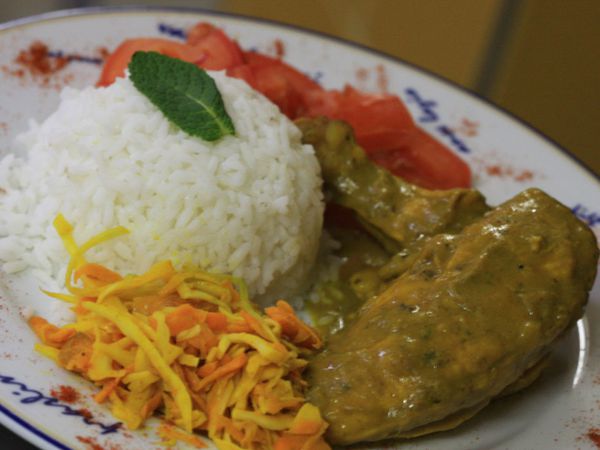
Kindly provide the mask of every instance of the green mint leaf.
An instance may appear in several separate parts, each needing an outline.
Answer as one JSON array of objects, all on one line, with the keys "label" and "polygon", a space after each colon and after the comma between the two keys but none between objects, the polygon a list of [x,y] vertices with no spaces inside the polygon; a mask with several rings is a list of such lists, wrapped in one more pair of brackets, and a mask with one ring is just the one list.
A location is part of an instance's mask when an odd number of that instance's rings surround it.
[{"label": "green mint leaf", "polygon": [[193,64],[154,52],[135,52],[129,65],[130,77],[135,87],[160,109],[169,120],[190,135],[199,137],[207,141],[215,141],[228,134],[235,134],[234,125],[226,110],[220,93],[214,81],[205,71]]}]

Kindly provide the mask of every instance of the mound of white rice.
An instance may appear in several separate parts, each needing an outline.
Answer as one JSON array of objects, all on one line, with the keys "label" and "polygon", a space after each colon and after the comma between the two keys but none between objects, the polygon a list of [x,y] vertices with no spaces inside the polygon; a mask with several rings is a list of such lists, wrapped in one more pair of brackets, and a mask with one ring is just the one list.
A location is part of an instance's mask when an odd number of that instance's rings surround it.
[{"label": "mound of white rice", "polygon": [[59,108],[41,124],[32,123],[29,130],[17,137],[15,150],[0,162],[0,261],[4,272],[12,273],[30,268],[46,283],[62,280],[68,257],[51,224],[60,211],[75,227],[75,238],[80,244],[99,232],[118,225],[128,227],[130,234],[105,243],[88,254],[88,259],[108,266],[122,273],[141,273],[157,261],[171,258],[177,266],[190,262],[209,270],[234,274],[245,279],[252,295],[269,293],[275,285],[294,292],[304,281],[315,258],[321,233],[323,208],[320,172],[312,147],[301,144],[299,131],[274,105],[243,82],[229,78],[220,73],[212,73],[236,128],[236,134],[211,143],[189,136],[168,121],[161,112],[136,90],[128,79],[120,79],[108,88],[64,89]]}]

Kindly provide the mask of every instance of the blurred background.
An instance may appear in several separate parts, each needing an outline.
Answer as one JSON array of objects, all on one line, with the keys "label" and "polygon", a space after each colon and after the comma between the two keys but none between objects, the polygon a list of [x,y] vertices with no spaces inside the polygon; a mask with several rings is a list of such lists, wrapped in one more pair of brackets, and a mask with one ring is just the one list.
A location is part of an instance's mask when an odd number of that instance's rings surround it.
[{"label": "blurred background", "polygon": [[[380,50],[422,67],[457,83],[503,107],[531,124],[573,153],[596,173],[600,175],[600,0],[293,0],[189,0],[185,1],[61,0],[20,0],[16,1],[0,1],[0,22],[49,11],[78,7],[144,4],[195,7],[241,14],[274,20],[324,32]],[[1,448],[28,449],[32,447],[0,427]]]},{"label": "blurred background", "polygon": [[372,47],[430,70],[467,88],[503,107],[531,124],[569,150],[600,175],[600,0],[275,0],[188,0],[184,1],[64,0],[21,0],[13,2],[0,1],[0,22],[53,10],[78,7],[144,4],[195,7],[236,13],[275,20],[327,33]]}]

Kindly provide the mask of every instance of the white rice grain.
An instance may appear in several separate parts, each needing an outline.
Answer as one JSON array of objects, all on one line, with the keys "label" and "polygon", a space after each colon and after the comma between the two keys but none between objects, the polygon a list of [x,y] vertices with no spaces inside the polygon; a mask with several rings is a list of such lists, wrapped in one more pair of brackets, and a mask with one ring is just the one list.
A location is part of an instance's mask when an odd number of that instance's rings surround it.
[{"label": "white rice grain", "polygon": [[126,226],[131,234],[108,242],[90,252],[88,258],[123,273],[141,273],[157,261],[171,258],[176,264],[193,263],[207,270],[230,273],[245,279],[252,295],[268,294],[275,283],[293,293],[305,281],[316,254],[321,233],[323,208],[319,167],[311,147],[301,144],[299,131],[274,105],[243,82],[218,73],[212,73],[236,128],[236,134],[211,143],[188,135],[169,122],[160,111],[135,89],[129,79],[119,79],[108,88],[64,89],[58,109],[41,124],[31,122],[29,130],[17,137],[15,147],[0,163],[0,261],[5,272],[17,272],[26,268],[46,279],[51,278],[60,286],[68,256],[51,225],[59,211],[75,226],[75,240],[81,244],[97,233],[118,225]]}]

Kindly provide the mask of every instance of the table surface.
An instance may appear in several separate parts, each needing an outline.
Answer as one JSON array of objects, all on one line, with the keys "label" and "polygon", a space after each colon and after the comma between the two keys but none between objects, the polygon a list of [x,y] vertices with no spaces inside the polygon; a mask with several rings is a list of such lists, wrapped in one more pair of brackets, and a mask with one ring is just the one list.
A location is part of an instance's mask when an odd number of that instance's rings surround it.
[{"label": "table surface", "polygon": [[19,436],[13,433],[13,432],[1,425],[0,426],[0,448],[8,450],[36,450],[37,447],[24,440]]}]

